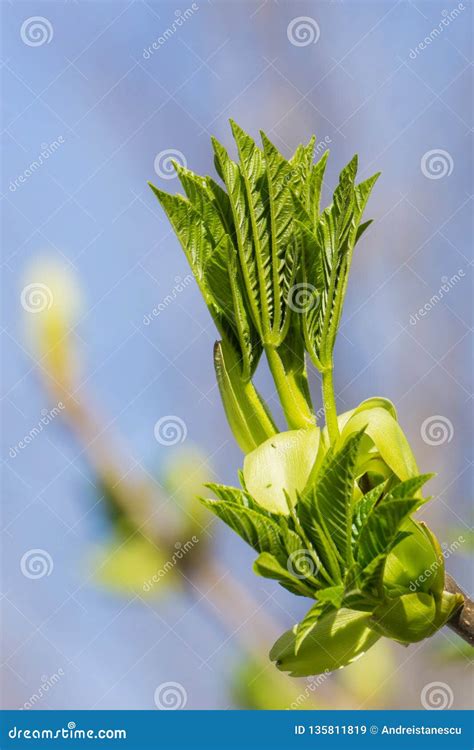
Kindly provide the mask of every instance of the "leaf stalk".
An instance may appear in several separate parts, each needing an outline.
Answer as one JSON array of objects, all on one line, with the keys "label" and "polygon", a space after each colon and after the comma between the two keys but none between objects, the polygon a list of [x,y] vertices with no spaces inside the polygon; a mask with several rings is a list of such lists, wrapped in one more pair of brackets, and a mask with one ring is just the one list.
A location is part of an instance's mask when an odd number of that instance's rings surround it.
[{"label": "leaf stalk", "polygon": [[325,415],[326,425],[328,429],[330,444],[332,445],[339,439],[339,431],[337,415],[337,411],[334,388],[333,375],[333,365],[322,370],[322,392],[323,404]]}]

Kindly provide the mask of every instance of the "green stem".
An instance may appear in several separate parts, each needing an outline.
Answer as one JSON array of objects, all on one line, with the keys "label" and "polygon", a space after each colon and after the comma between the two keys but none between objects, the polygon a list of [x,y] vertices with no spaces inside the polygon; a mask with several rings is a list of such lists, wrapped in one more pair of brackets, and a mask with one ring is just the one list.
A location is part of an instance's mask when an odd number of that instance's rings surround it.
[{"label": "green stem", "polygon": [[339,430],[337,416],[337,412],[334,389],[333,376],[333,368],[332,365],[322,371],[322,394],[326,423],[328,430],[330,442],[333,445],[339,437]]},{"label": "green stem", "polygon": [[283,362],[278,352],[274,346],[266,345],[265,350],[268,362],[277,390],[281,405],[290,429],[294,429],[307,428],[315,424],[315,418],[308,402],[297,381],[295,373],[290,370],[285,369]]}]

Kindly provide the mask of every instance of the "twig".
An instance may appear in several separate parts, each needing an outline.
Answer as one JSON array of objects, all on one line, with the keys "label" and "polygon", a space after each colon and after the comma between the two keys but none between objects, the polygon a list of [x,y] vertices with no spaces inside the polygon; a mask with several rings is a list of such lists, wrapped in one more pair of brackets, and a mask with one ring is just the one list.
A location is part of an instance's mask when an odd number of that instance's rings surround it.
[{"label": "twig", "polygon": [[457,610],[455,614],[448,623],[448,627],[458,634],[464,640],[471,645],[474,645],[474,603],[462,590],[450,575],[446,572],[445,579],[445,588],[450,593],[464,595],[464,604]]}]

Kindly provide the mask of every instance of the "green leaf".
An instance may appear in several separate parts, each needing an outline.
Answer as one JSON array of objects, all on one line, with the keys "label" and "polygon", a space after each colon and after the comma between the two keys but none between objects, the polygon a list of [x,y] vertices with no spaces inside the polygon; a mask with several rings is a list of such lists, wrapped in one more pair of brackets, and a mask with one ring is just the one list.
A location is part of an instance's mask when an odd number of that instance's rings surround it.
[{"label": "green leaf", "polygon": [[249,492],[258,504],[271,512],[286,515],[290,514],[285,495],[285,491],[293,504],[297,501],[297,492],[302,491],[307,481],[318,450],[320,433],[319,428],[313,428],[283,432],[267,440],[245,457],[243,471],[245,484]]},{"label": "green leaf", "polygon": [[232,340],[238,342],[237,348],[241,355],[241,369],[243,381],[248,381],[253,375],[259,360],[262,350],[258,334],[252,322],[245,300],[242,295],[243,283],[234,247],[228,236],[225,235],[206,263],[204,271],[205,282],[212,295],[214,303],[218,310],[225,319],[233,335]]},{"label": "green leaf", "polygon": [[303,527],[305,519],[316,517],[328,538],[332,539],[343,561],[348,565],[351,560],[352,495],[353,494],[354,476],[358,450],[363,434],[362,432],[350,438],[340,451],[336,453],[330,451],[325,458],[315,482],[305,489],[298,507],[302,517]]},{"label": "green leaf", "polygon": [[270,658],[280,670],[290,672],[291,676],[303,676],[314,675],[335,670],[350,663],[360,656],[378,640],[379,635],[368,627],[371,614],[342,608],[337,612],[333,610],[319,619],[316,625],[304,640],[296,654],[296,637],[295,630],[285,632],[275,643],[270,653]]},{"label": "green leaf", "polygon": [[197,213],[206,229],[212,237],[213,245],[216,246],[220,243],[228,230],[225,225],[219,207],[206,179],[194,173],[176,162],[174,164],[178,176],[188,199],[193,208]]},{"label": "green leaf", "polygon": [[203,223],[199,214],[188,200],[181,195],[171,195],[157,188],[150,183],[150,186],[167,215],[174,230],[182,246],[195,277],[205,297],[206,303],[209,304],[209,297],[206,293],[206,288],[202,286],[204,265],[211,254],[215,245],[213,237],[209,230]]},{"label": "green leaf", "polygon": [[358,578],[360,588],[363,592],[367,592],[371,595],[377,597],[381,597],[383,593],[383,577],[387,556],[387,552],[384,552],[377,555],[364,569],[360,571]]},{"label": "green leaf", "polygon": [[244,453],[249,453],[266,440],[277,433],[277,429],[265,404],[251,381],[245,382],[241,374],[238,358],[231,346],[221,342],[216,342],[214,350],[214,362],[217,382],[229,425],[238,444]]},{"label": "green leaf", "polygon": [[294,192],[300,199],[305,207],[309,206],[310,196],[310,179],[311,171],[313,166],[314,150],[316,139],[313,135],[307,145],[300,144],[297,148],[293,156],[290,160],[290,164],[292,169],[291,173],[292,177],[291,181],[291,185]]},{"label": "green leaf", "polygon": [[253,229],[248,204],[245,183],[238,164],[232,161],[224,147],[213,137],[212,142],[214,148],[216,163],[218,171],[225,183],[227,189],[232,215],[233,224],[235,228],[237,247],[249,305],[254,323],[261,338],[263,338],[262,315],[258,269],[256,263],[253,242]]},{"label": "green leaf", "polygon": [[[254,509],[250,504],[247,493],[239,488],[215,483],[206,483],[205,486],[213,492],[219,500],[221,500],[226,503],[232,503],[238,506]],[[208,502],[214,502],[212,499]]]},{"label": "green leaf", "polygon": [[308,212],[312,220],[314,226],[316,226],[320,210],[320,202],[323,182],[329,151],[326,151],[316,164],[312,165],[309,181]]},{"label": "green leaf", "polygon": [[419,474],[415,459],[409,444],[400,426],[388,410],[380,407],[370,408],[371,409],[356,410],[346,423],[341,435],[341,442],[345,441],[351,435],[365,428],[365,434],[370,438],[381,457],[400,480],[406,480]]},{"label": "green leaf", "polygon": [[402,523],[399,529],[410,533],[407,537],[391,551],[387,558],[384,575],[384,584],[391,595],[407,593],[431,593],[440,594],[444,588],[444,557],[437,541],[424,524],[409,518]]},{"label": "green leaf", "polygon": [[343,568],[344,566],[334,542],[327,534],[318,521],[307,510],[308,506],[298,505],[298,516],[299,520],[304,526],[304,532],[317,555],[321,563],[321,573],[325,580],[332,585],[336,584],[342,581]]},{"label": "green leaf", "polygon": [[297,655],[300,648],[306,638],[312,631],[315,628],[323,613],[331,610],[330,605],[329,608],[326,602],[318,602],[314,604],[301,621],[295,626],[293,630],[295,637],[295,641],[294,645],[295,655]]},{"label": "green leaf", "polygon": [[292,593],[301,596],[312,597],[314,593],[313,587],[311,586],[309,581],[302,578],[298,578],[291,574],[287,567],[283,566],[274,555],[264,552],[255,560],[253,567],[254,572],[262,577],[276,580],[286,589]]},{"label": "green leaf", "polygon": [[393,487],[387,495],[387,500],[394,499],[405,499],[419,496],[420,491],[426,482],[436,475],[432,473],[426,473],[403,481]]},{"label": "green leaf", "polygon": [[370,513],[360,533],[355,550],[356,558],[361,566],[364,567],[380,554],[388,552],[396,537],[402,521],[418,506],[418,502],[415,498],[410,500],[394,500],[377,505]]},{"label": "green leaf", "polygon": [[[308,243],[318,246],[316,252],[307,253],[303,262],[302,274],[306,283],[319,289],[321,277],[324,285],[319,294],[318,305],[308,310],[303,317],[303,326],[306,345],[316,367],[321,371],[330,366],[338,326],[340,322],[354,246],[361,233],[359,227],[363,212],[377,175],[355,187],[354,181],[357,169],[357,156],[341,172],[338,185],[334,193],[333,204],[319,215],[315,225],[314,220],[314,213],[307,223],[307,229],[315,235]],[[317,273],[312,259],[319,254],[321,261],[316,263]],[[308,205],[304,206],[308,214]]]},{"label": "green leaf", "polygon": [[382,635],[404,643],[410,643],[419,641],[433,634],[437,630],[436,621],[436,607],[434,597],[428,594],[420,593],[410,593],[394,599],[388,599],[382,604],[376,608],[370,621],[372,627]]},{"label": "green leaf", "polygon": [[387,483],[386,482],[382,482],[364,495],[355,505],[353,510],[352,525],[352,541],[353,545],[357,541],[361,529],[365,523],[369,514],[382,495]]},{"label": "green leaf", "polygon": [[237,145],[240,161],[240,169],[245,189],[246,200],[252,235],[252,272],[258,277],[259,299],[259,306],[261,313],[262,339],[264,343],[272,343],[272,326],[275,310],[274,291],[272,273],[272,260],[270,242],[270,217],[268,207],[268,189],[265,177],[265,162],[262,151],[258,148],[252,138],[245,133],[235,122],[231,120],[231,128]]},{"label": "green leaf", "polygon": [[317,592],[317,598],[319,602],[331,604],[336,609],[340,608],[342,603],[344,592],[344,585],[338,585],[322,589]]},{"label": "green leaf", "polygon": [[273,311],[272,326],[277,344],[281,342],[279,335],[284,327],[287,311],[287,301],[289,292],[295,280],[297,263],[297,246],[295,242],[295,233],[293,203],[289,185],[291,177],[291,167],[261,130],[267,184],[271,242],[271,264]]},{"label": "green leaf", "polygon": [[278,524],[267,516],[237,503],[220,500],[212,500],[201,498],[201,502],[236,532],[252,547],[258,552],[269,552],[278,558],[281,554],[282,544]]}]

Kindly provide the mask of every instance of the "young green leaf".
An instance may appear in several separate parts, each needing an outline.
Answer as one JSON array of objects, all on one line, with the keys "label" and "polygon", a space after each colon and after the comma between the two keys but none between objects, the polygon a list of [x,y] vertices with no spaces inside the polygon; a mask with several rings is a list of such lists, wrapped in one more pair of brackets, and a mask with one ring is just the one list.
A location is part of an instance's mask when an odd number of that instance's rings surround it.
[{"label": "young green leaf", "polygon": [[410,593],[394,599],[388,599],[376,608],[370,620],[371,627],[382,635],[392,638],[403,643],[412,643],[422,640],[431,635],[437,630],[436,623],[436,604],[432,595],[421,593]]},{"label": "young green leaf", "polygon": [[370,409],[356,410],[346,423],[341,435],[341,442],[345,441],[349,436],[365,428],[365,433],[371,440],[383,460],[401,481],[418,475],[418,470],[415,459],[409,444],[399,424],[387,410],[379,407]]},{"label": "young green leaf", "polygon": [[382,503],[375,507],[369,515],[362,529],[355,549],[356,559],[363,568],[379,555],[389,551],[396,537],[402,521],[418,506],[418,502],[415,498],[405,500],[394,500]]},{"label": "young green leaf", "polygon": [[238,358],[231,346],[223,342],[216,342],[214,350],[214,362],[217,382],[229,425],[238,444],[244,453],[249,453],[265,441],[277,433],[277,429],[265,404],[251,381],[245,382],[241,374]]},{"label": "young green leaf", "polygon": [[282,546],[279,527],[276,522],[272,520],[267,516],[237,503],[218,500],[212,500],[201,498],[202,503],[228,525],[259,553],[268,552],[277,557],[281,556],[281,550]]},{"label": "young green leaf", "polygon": [[299,596],[313,597],[314,592],[314,582],[310,578],[306,579],[300,576],[296,577],[289,571],[288,567],[283,566],[274,555],[263,551],[255,561],[253,567],[254,572],[260,576],[278,581],[284,588]]},{"label": "young green leaf", "polygon": [[307,486],[301,497],[298,507],[304,527],[306,520],[317,519],[327,537],[332,539],[341,558],[347,566],[350,562],[352,555],[351,549],[352,501],[357,455],[363,432],[350,438],[338,453],[328,452],[315,482]]},{"label": "young green leaf", "polygon": [[252,497],[264,508],[274,513],[288,515],[289,511],[285,495],[285,491],[293,504],[296,502],[297,492],[302,491],[307,481],[318,451],[320,433],[319,428],[314,427],[306,430],[295,430],[281,433],[267,440],[245,457],[243,471],[245,484]]},{"label": "young green leaf", "polygon": [[301,676],[314,675],[340,668],[350,663],[360,656],[378,640],[380,636],[368,626],[371,614],[342,608],[337,611],[333,610],[319,618],[315,626],[304,640],[296,654],[296,635],[294,631],[287,631],[276,642],[270,652],[270,658],[280,670],[290,672],[291,676]]}]

